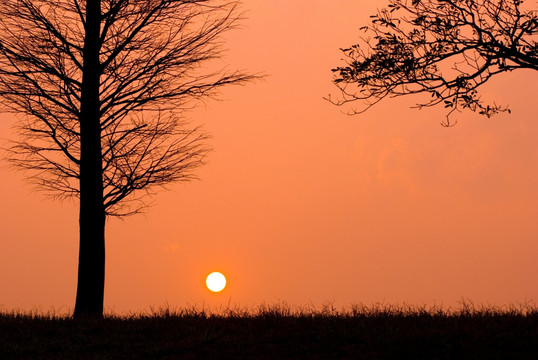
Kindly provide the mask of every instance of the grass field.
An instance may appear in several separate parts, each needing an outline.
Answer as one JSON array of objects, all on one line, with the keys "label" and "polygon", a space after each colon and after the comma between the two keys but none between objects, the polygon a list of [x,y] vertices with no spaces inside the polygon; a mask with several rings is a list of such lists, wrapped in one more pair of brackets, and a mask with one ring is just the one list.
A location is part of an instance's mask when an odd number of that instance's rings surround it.
[{"label": "grass field", "polygon": [[147,313],[118,316],[108,315],[101,319],[75,320],[67,316],[20,313],[0,313],[0,359],[313,359],[538,359],[538,310],[534,307],[478,308],[464,304],[459,310],[445,310],[438,308],[421,308],[402,306],[356,306],[340,312],[329,305],[320,310],[296,309],[281,304],[271,306],[263,305],[254,310],[228,309],[217,313],[199,309],[173,310],[166,308]]}]

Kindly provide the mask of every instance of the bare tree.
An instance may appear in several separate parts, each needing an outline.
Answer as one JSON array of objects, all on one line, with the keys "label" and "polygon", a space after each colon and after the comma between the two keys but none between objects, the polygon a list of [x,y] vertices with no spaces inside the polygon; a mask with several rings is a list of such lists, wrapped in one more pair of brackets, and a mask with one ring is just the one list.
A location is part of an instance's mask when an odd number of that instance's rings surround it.
[{"label": "bare tree", "polygon": [[444,125],[452,124],[450,116],[453,112],[468,109],[489,117],[499,112],[510,111],[508,108],[482,101],[477,89],[493,76],[517,69],[538,70],[538,46],[536,40],[538,29],[537,10],[524,7],[522,0],[390,0],[388,7],[373,15],[371,24],[360,28],[366,33],[358,43],[342,50],[346,64],[331,70],[335,73],[334,82],[341,92],[341,98],[330,101],[338,105],[350,103],[363,103],[358,109],[352,110],[351,115],[363,112],[386,97],[394,97],[411,94],[426,93],[430,95],[426,101],[417,104],[418,108],[442,104],[449,110]]},{"label": "bare tree", "polygon": [[105,221],[107,216],[123,216],[137,213],[145,204],[144,197],[171,182],[189,180],[194,177],[193,170],[202,163],[208,149],[205,133],[198,128],[190,128],[184,118],[184,111],[225,85],[245,83],[255,77],[239,72],[206,70],[212,60],[221,58],[221,35],[236,26],[241,14],[238,9],[238,1],[202,0],[3,0],[0,4],[0,97],[5,108],[20,115],[20,138],[8,150],[10,161],[17,166],[28,171],[31,178],[50,195],[61,198],[77,197],[80,203],[80,243],[77,293],[74,316],[102,316],[105,269]]}]

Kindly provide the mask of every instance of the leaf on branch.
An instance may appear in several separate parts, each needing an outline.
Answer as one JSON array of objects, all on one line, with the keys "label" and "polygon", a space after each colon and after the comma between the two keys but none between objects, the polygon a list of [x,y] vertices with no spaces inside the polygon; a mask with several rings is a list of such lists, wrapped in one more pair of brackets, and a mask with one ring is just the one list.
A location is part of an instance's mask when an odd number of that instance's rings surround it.
[{"label": "leaf on branch", "polygon": [[426,15],[422,15],[416,18],[412,21],[415,25],[419,25],[424,22],[425,18],[426,20]]}]

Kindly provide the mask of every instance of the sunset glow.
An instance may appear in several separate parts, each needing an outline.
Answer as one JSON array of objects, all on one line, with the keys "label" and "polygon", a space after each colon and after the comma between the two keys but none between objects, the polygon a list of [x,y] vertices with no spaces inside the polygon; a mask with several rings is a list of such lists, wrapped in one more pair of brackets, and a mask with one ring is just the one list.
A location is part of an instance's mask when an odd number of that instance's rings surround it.
[{"label": "sunset glow", "polygon": [[[353,117],[344,114],[347,108],[331,105],[324,97],[337,94],[330,70],[341,63],[340,48],[352,45],[362,33],[358,30],[388,1],[325,0],[243,0],[246,19],[223,39],[225,58],[214,66],[268,75],[262,80],[243,86],[227,87],[217,98],[180,114],[212,136],[207,143],[213,149],[195,173],[199,180],[172,184],[155,195],[145,215],[106,219],[106,252],[105,311],[134,312],[165,304],[181,307],[202,304],[214,307],[239,304],[247,306],[284,301],[293,306],[332,304],[336,307],[348,307],[353,304],[400,303],[457,306],[463,298],[478,304],[506,304],[538,301],[538,73],[530,71],[514,72],[492,79],[483,90],[484,97],[502,105],[509,105],[512,111],[488,118],[465,112],[456,114],[457,124],[449,129],[440,125],[445,115],[444,108],[413,109],[416,98],[385,99],[367,112]],[[23,173],[10,169],[0,154],[0,310],[73,311],[77,279],[78,221],[77,200],[52,201],[26,183]],[[16,139],[16,114],[1,114],[0,138]],[[224,275],[216,282],[204,277],[212,269],[220,269],[232,283],[221,295],[211,294],[227,285]]]}]

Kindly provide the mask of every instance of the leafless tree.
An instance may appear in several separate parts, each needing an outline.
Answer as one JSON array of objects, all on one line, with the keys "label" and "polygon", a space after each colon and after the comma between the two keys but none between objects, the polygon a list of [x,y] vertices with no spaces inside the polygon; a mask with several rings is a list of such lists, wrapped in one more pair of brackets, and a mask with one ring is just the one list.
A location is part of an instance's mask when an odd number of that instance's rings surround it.
[{"label": "leafless tree", "polygon": [[373,15],[371,24],[361,28],[365,33],[359,43],[342,50],[346,64],[331,70],[335,73],[334,82],[341,92],[339,99],[328,99],[338,105],[363,103],[350,114],[361,113],[385,98],[413,94],[425,93],[430,95],[427,100],[417,104],[418,108],[442,104],[449,110],[444,125],[454,124],[450,116],[453,112],[468,109],[489,117],[499,112],[510,111],[507,107],[482,101],[478,89],[493,76],[518,69],[538,70],[538,46],[536,41],[538,32],[538,11],[518,0],[390,0],[388,7]]},{"label": "leafless tree", "polygon": [[0,97],[5,109],[19,114],[20,137],[8,150],[9,159],[15,165],[29,172],[30,177],[51,195],[61,198],[75,197],[79,199],[80,251],[75,316],[102,316],[105,269],[105,220],[107,216],[123,216],[137,213],[146,203],[144,197],[171,182],[189,180],[194,177],[193,170],[201,164],[208,150],[207,135],[198,128],[189,128],[184,111],[228,84],[242,84],[253,79],[251,75],[223,68],[213,71],[212,61],[222,56],[222,34],[236,26],[241,17],[238,1],[212,0],[1,0],[0,5]]}]

